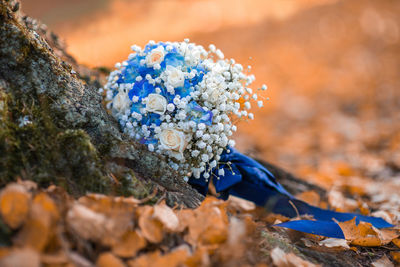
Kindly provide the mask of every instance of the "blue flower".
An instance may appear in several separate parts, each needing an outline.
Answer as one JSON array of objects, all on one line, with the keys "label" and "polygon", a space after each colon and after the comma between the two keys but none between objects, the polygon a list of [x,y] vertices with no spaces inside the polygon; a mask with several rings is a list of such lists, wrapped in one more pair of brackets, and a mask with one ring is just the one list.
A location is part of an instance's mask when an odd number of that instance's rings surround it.
[{"label": "blue flower", "polygon": [[184,57],[176,52],[170,52],[165,55],[164,60],[161,64],[161,68],[164,69],[165,69],[166,65],[175,67],[179,66],[183,66],[185,62]]},{"label": "blue flower", "polygon": [[128,93],[129,98],[132,100],[133,96],[137,96],[139,99],[139,101],[148,96],[149,94],[154,93],[155,93],[155,87],[151,84],[145,79],[135,83],[133,87]]},{"label": "blue flower", "polygon": [[197,123],[203,123],[209,126],[212,124],[213,113],[211,111],[207,111],[205,110],[199,105],[194,101],[191,101],[187,106],[187,111],[190,118],[190,120],[191,120]]}]

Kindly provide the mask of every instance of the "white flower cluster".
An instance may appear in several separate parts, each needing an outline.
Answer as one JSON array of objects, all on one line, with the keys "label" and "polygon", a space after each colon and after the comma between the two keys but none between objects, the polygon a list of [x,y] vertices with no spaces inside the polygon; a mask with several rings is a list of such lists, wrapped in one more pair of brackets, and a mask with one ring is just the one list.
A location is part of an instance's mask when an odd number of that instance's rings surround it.
[{"label": "white flower cluster", "polygon": [[[264,106],[262,102],[249,86],[255,80],[254,75],[248,75],[243,72],[243,67],[232,59],[224,59],[223,53],[212,44],[207,51],[201,46],[190,43],[187,39],[183,42],[174,42],[156,43],[152,41],[143,49],[137,46],[132,46],[133,52],[125,62],[115,64],[117,69],[111,73],[104,88],[108,108],[119,122],[124,132],[147,146],[149,150],[166,156],[171,167],[178,171],[187,178],[191,176],[198,178],[202,175],[205,179],[209,178],[212,170],[218,167],[221,154],[229,148],[235,146],[235,141],[231,138],[237,127],[233,123],[237,118],[246,119],[254,119],[254,115],[250,112],[252,100],[260,107]],[[222,168],[217,176],[224,176]],[[267,86],[263,86],[260,90],[265,90]]]}]

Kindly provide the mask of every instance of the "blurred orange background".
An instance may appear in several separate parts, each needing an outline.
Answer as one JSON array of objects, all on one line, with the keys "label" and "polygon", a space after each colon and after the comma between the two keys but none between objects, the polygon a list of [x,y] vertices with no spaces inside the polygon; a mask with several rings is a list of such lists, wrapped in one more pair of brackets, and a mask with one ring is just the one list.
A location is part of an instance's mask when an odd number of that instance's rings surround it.
[{"label": "blurred orange background", "polygon": [[245,66],[250,64],[257,79],[254,88],[266,83],[269,89],[263,97],[270,97],[263,109],[256,111],[256,120],[250,123],[242,122],[239,126],[240,130],[236,137],[241,150],[282,166],[323,186],[332,186],[333,178],[324,181],[321,177],[326,174],[331,177],[341,169],[331,167],[346,164],[356,169],[360,175],[373,175],[383,170],[391,162],[400,166],[400,78],[400,51],[399,47],[400,31],[400,0],[354,0],[350,1],[322,0],[110,0],[22,0],[22,10],[45,23],[67,43],[68,50],[79,62],[92,67],[101,66],[113,67],[114,63],[124,60],[130,52],[130,45],[135,44],[143,46],[148,40],[165,41],[181,41],[185,38],[205,46],[212,43],[222,50],[227,58],[234,58]]}]

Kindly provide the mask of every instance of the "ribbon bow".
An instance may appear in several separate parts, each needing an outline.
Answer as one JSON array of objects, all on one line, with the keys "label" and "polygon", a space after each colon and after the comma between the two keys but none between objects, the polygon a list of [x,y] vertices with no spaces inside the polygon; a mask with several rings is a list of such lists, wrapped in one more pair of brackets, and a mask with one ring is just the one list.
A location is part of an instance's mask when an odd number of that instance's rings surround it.
[{"label": "ribbon bow", "polygon": [[[356,225],[361,221],[370,223],[377,228],[393,227],[394,226],[380,218],[365,216],[353,213],[343,213],[319,208],[308,204],[303,201],[297,199],[284,189],[276,180],[273,174],[262,165],[253,159],[240,153],[233,148],[229,148],[230,153],[224,153],[221,157],[221,162],[230,162],[229,167],[228,165],[220,166],[224,169],[225,175],[219,179],[212,179],[217,192],[221,194],[221,198],[226,200],[230,194],[253,202],[257,205],[265,207],[272,212],[292,218],[301,215],[311,215],[315,220],[298,220],[281,223],[275,226],[278,226],[313,234],[336,238],[345,238],[343,232],[337,223],[347,221],[356,218]],[[210,180],[201,176],[200,179],[190,178],[189,182],[197,191],[206,196]],[[218,177],[218,171],[215,167],[212,173]]]}]

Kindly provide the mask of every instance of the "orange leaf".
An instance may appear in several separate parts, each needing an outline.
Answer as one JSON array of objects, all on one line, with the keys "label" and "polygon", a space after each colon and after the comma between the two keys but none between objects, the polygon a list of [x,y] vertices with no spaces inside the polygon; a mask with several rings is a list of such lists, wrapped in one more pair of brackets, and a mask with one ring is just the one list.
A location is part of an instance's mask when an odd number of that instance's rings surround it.
[{"label": "orange leaf", "polygon": [[138,207],[138,212],[139,216],[138,223],[144,237],[149,241],[153,243],[158,243],[162,241],[163,237],[163,226],[161,222],[157,219],[153,217],[153,207],[149,206],[144,206],[139,208]]},{"label": "orange leaf", "polygon": [[42,207],[38,204],[34,204],[31,208],[31,210],[28,218],[22,229],[18,234],[14,242],[22,246],[27,246],[35,249],[39,251],[43,250],[49,241],[54,230],[52,227],[52,219],[51,214],[44,211]]},{"label": "orange leaf", "polygon": [[400,248],[400,238],[396,238],[391,241],[396,245],[396,246]]},{"label": "orange leaf", "polygon": [[42,192],[41,192],[34,197],[33,201],[33,205],[37,205],[41,207],[43,211],[44,212],[49,213],[51,217],[53,222],[57,221],[59,219],[60,215],[58,210],[57,207],[54,202],[46,193]]},{"label": "orange leaf", "polygon": [[320,197],[319,194],[314,191],[310,190],[312,191],[306,191],[301,193],[295,196],[299,199],[302,200],[311,205],[318,206],[320,201]]},{"label": "orange leaf", "polygon": [[391,251],[390,254],[393,259],[398,263],[400,263],[400,251]]},{"label": "orange leaf", "polygon": [[125,233],[121,240],[114,245],[112,249],[112,252],[116,255],[120,257],[124,257],[127,258],[136,256],[137,251],[138,251],[146,246],[147,242],[146,241],[141,234],[137,231],[127,231],[129,232]]},{"label": "orange leaf", "polygon": [[108,266],[117,267],[124,267],[126,266],[121,259],[118,258],[111,253],[109,252],[104,252],[106,253],[102,253],[98,258],[96,264],[97,267],[110,267]]},{"label": "orange leaf", "polygon": [[387,243],[388,236],[390,239],[390,234],[386,232],[382,235],[386,237],[383,238],[381,233],[369,223],[361,222],[357,225],[355,223],[355,217],[352,220],[344,222],[339,222],[339,226],[340,226],[345,236],[346,240],[350,240],[352,245],[369,246],[379,246],[383,244]]},{"label": "orange leaf", "polygon": [[208,266],[210,265],[209,260],[210,262],[208,251],[206,247],[200,246],[194,251],[194,252],[192,256],[188,257],[185,262],[185,266],[191,267],[204,266]]},{"label": "orange leaf", "polygon": [[14,183],[7,185],[5,189],[1,191],[0,198],[0,213],[5,223],[12,228],[15,229],[22,225],[26,219],[28,215],[29,209],[30,195],[25,188],[21,185]]},{"label": "orange leaf", "polygon": [[140,267],[163,266],[174,267],[181,266],[185,261],[189,257],[188,248],[184,247],[179,247],[172,252],[162,255],[157,251],[150,253],[144,254],[135,259],[128,262],[129,266],[136,267]]}]

